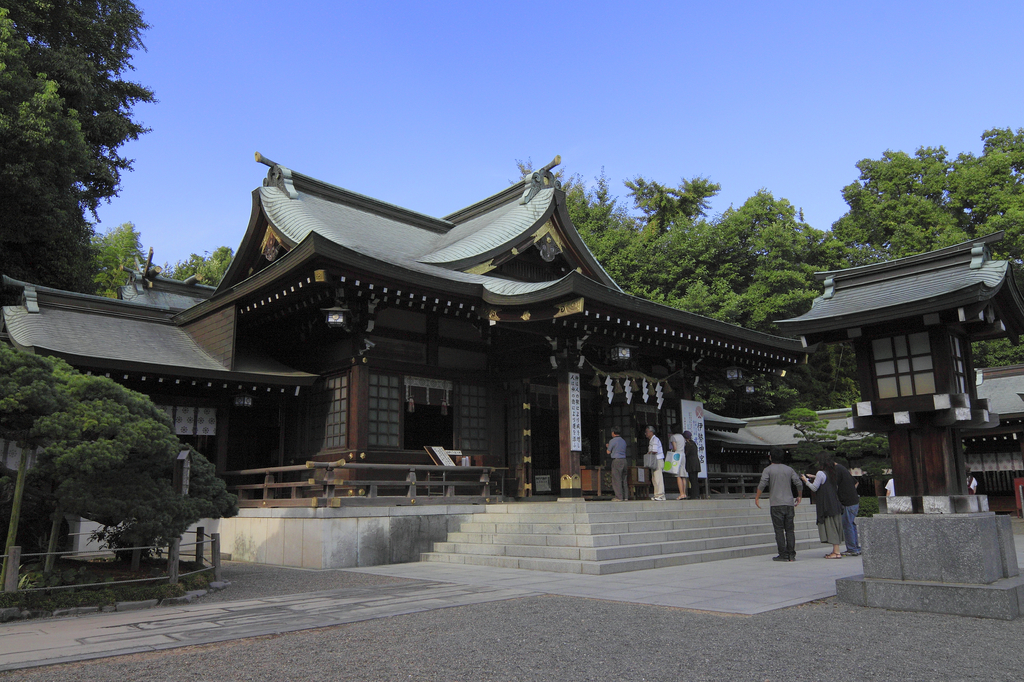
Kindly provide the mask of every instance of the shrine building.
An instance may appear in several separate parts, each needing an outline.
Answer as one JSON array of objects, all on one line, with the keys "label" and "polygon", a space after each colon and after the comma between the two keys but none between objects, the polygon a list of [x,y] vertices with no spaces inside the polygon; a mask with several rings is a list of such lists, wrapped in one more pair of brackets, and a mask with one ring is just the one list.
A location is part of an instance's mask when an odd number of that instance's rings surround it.
[{"label": "shrine building", "polygon": [[[146,394],[167,411],[180,438],[205,454],[240,492],[243,507],[325,505],[323,482],[251,492],[263,478],[231,477],[231,473],[343,460],[366,465],[432,465],[431,450],[456,451],[475,467],[491,467],[487,497],[525,498],[544,492],[563,499],[595,494],[600,482],[586,472],[602,463],[611,426],[621,426],[635,456],[645,424],[654,425],[664,441],[701,376],[733,371],[781,373],[805,361],[807,349],[798,340],[768,335],[625,294],[588,250],[568,215],[565,194],[552,171],[558,160],[492,196],[438,219],[337,187],[257,156],[270,169],[262,185],[252,192],[252,212],[231,266],[217,288],[162,278],[150,264],[139,267],[117,300],[66,292],[4,278],[5,286],[20,292],[20,303],[3,308],[3,339],[21,350],[62,358],[81,371],[104,375]],[[355,468],[336,476],[340,498],[368,496],[354,481],[388,475]]]}]

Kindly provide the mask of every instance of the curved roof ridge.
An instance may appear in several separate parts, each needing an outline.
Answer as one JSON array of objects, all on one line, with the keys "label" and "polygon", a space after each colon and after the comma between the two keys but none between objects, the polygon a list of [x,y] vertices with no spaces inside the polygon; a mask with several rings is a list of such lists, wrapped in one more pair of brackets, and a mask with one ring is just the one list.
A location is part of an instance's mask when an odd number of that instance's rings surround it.
[{"label": "curved roof ridge", "polygon": [[473,204],[443,217],[443,220],[458,224],[471,219],[476,216],[508,203],[521,197],[526,186],[526,179],[523,179],[507,188]]},{"label": "curved roof ridge", "polygon": [[[491,212],[478,216],[481,220],[471,220],[457,226],[449,235],[455,239],[442,239],[440,248],[419,258],[420,262],[429,263],[451,263],[481,256],[486,253],[498,249],[515,241],[527,233],[546,217],[554,200],[554,189],[548,188],[540,191],[529,203],[523,204],[499,205]],[[492,215],[505,208],[499,216]]]},{"label": "curved roof ridge", "polygon": [[264,188],[276,187],[292,200],[298,198],[298,192],[314,195],[333,202],[347,205],[438,233],[445,234],[453,227],[453,223],[346,189],[298,172],[268,159],[257,152],[255,160],[271,167],[263,183]]}]

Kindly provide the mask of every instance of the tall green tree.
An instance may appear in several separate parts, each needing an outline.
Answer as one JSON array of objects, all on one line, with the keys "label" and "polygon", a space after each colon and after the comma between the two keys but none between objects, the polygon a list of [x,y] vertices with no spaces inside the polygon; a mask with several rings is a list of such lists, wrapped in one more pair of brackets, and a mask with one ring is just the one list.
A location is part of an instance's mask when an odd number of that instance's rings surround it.
[{"label": "tall green tree", "polygon": [[135,263],[144,261],[140,234],[132,222],[126,222],[101,234],[93,235],[92,242],[94,253],[94,272],[93,279],[96,284],[96,294],[112,298],[117,298],[119,288],[128,282],[128,270],[135,268]]},{"label": "tall green tree", "polygon": [[653,235],[660,235],[674,228],[690,226],[695,221],[706,216],[710,205],[710,199],[717,195],[721,188],[719,184],[702,177],[684,180],[675,188],[645,178],[640,175],[625,182],[635,206],[643,215],[643,232]]},{"label": "tall green tree", "polygon": [[[39,420],[67,408],[70,402],[63,385],[73,371],[66,363],[14,350],[4,344],[0,344],[0,438],[7,443],[16,443],[21,451],[14,490],[12,494],[4,554],[8,555],[16,544],[28,470],[28,453],[42,444],[43,440],[34,429]],[[11,567],[5,557],[0,578],[0,583],[9,570],[17,570],[17,566]]]},{"label": "tall green tree", "polygon": [[865,159],[856,164],[861,173],[859,179],[842,190],[850,210],[833,225],[833,234],[850,249],[850,265],[903,257],[957,243],[1003,229],[1007,237],[994,247],[997,255],[1024,264],[1024,127],[1015,131],[1008,128],[985,131],[982,136],[983,150],[980,156],[965,152],[952,159],[943,147],[920,147],[913,156],[903,152],[886,151],[880,159]]},{"label": "tall green tree", "polygon": [[131,168],[131,161],[117,152],[125,142],[136,139],[148,129],[131,118],[135,104],[155,101],[151,90],[123,78],[131,68],[132,52],[142,48],[141,35],[146,26],[141,13],[130,0],[7,0],[0,10],[0,206],[0,272],[23,280],[84,292],[93,291],[90,244],[93,229],[84,217],[87,210],[94,215],[100,201],[116,195],[121,173]]},{"label": "tall green tree", "polygon": [[677,275],[682,275],[686,289],[672,300],[679,307],[761,331],[775,333],[774,320],[797,315],[807,310],[820,288],[812,275],[827,266],[832,256],[826,234],[797,219],[796,209],[786,199],[776,199],[768,190],[761,190],[736,209],[730,208],[716,221],[699,223],[691,230],[679,235],[677,252],[681,254]]},{"label": "tall green tree", "polygon": [[[821,288],[813,272],[839,267],[844,262],[845,245],[805,223],[791,203],[762,189],[738,208],[709,219],[707,201],[719,188],[708,179],[696,178],[674,189],[640,176],[625,183],[634,213],[612,196],[607,178],[602,174],[589,189],[574,175],[565,184],[569,214],[587,245],[612,278],[628,293],[694,313],[775,334],[774,320],[805,313]],[[796,406],[816,409],[845,406],[859,399],[856,384],[848,377],[853,358],[824,352],[782,378],[774,376],[755,377],[753,394],[730,384],[713,372],[705,372],[695,392],[711,409],[734,415],[771,414]]]}]

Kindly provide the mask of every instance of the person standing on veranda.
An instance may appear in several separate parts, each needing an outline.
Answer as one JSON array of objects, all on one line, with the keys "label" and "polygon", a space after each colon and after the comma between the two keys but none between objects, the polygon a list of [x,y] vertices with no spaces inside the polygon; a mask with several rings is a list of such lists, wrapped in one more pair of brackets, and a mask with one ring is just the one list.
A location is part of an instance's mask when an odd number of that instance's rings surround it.
[{"label": "person standing on veranda", "polygon": [[612,460],[611,468],[612,482],[615,501],[624,501],[628,499],[628,484],[627,477],[628,473],[627,458],[627,443],[621,436],[621,431],[619,427],[612,427],[611,431],[612,437],[608,443],[606,449]]},{"label": "person standing on veranda", "polygon": [[654,455],[654,465],[651,469],[651,474],[654,490],[654,494],[652,499],[662,501],[666,499],[665,494],[663,473],[664,457],[664,452],[662,444],[659,438],[655,435],[655,431],[653,426],[648,425],[645,430],[645,434],[649,439],[648,455]]},{"label": "person standing on veranda", "polygon": [[684,450],[685,457],[684,457],[686,473],[689,479],[689,489],[688,494],[689,498],[694,499],[699,498],[699,474],[701,470],[701,466],[698,445],[694,442],[691,431],[687,430],[682,433],[685,441]]},{"label": "person standing on veranda", "polygon": [[687,499],[686,486],[687,471],[686,466],[686,437],[681,433],[679,433],[679,425],[676,425],[674,430],[669,439],[671,451],[683,453],[679,469],[677,473],[677,482],[679,493],[677,500]]}]

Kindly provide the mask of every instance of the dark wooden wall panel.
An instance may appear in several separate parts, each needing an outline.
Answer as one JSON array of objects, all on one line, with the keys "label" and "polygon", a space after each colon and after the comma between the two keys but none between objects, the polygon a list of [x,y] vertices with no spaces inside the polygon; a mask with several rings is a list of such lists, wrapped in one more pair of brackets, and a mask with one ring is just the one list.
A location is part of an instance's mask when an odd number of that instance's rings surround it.
[{"label": "dark wooden wall panel", "polygon": [[228,369],[232,367],[235,333],[235,311],[233,307],[222,310],[193,322],[184,327],[193,339],[207,352]]}]

